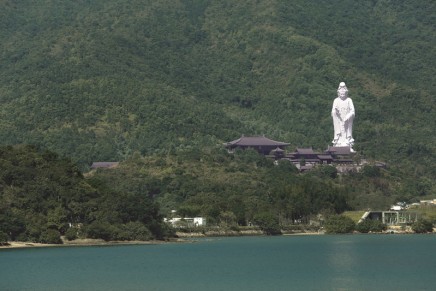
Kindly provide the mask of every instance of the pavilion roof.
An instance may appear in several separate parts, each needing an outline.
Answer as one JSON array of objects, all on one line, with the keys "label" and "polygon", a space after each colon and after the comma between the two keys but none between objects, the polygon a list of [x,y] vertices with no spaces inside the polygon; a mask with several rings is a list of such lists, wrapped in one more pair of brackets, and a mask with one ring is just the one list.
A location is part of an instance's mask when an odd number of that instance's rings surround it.
[{"label": "pavilion roof", "polygon": [[330,145],[326,151],[326,153],[332,153],[338,155],[349,155],[351,154],[351,150],[350,147],[346,146],[342,147],[332,147]]},{"label": "pavilion roof", "polygon": [[326,160],[331,160],[333,159],[331,155],[319,155],[321,154],[317,155],[319,159]]},{"label": "pavilion roof", "polygon": [[284,152],[284,150],[278,147],[273,150],[271,151],[274,152]]},{"label": "pavilion roof", "polygon": [[269,139],[264,136],[247,136],[249,137],[242,136],[242,137],[233,141],[226,143],[226,146],[277,146],[275,147],[282,146],[287,146],[290,144],[288,143],[276,141]]},{"label": "pavilion roof", "polygon": [[296,151],[296,153],[300,154],[311,155],[315,154],[312,148],[297,148]]}]

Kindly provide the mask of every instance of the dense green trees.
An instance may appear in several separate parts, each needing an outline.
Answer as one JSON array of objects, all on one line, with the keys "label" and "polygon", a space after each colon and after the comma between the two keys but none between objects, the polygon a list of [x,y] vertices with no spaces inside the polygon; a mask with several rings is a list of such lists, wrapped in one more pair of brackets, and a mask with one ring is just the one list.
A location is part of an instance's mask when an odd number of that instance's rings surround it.
[{"label": "dense green trees", "polygon": [[[3,239],[32,241],[50,243],[62,243],[60,236],[64,235],[69,241],[78,237],[100,238],[106,240],[134,240],[163,239],[173,235],[173,230],[162,222],[164,216],[169,215],[174,208],[179,216],[206,216],[210,225],[217,225],[227,228],[235,228],[239,225],[258,225],[266,234],[279,234],[282,226],[307,223],[309,218],[320,213],[329,217],[324,225],[327,233],[346,233],[354,230],[354,223],[345,217],[335,215],[351,208],[351,204],[362,201],[361,193],[369,186],[387,188],[392,187],[391,182],[383,176],[391,174],[387,169],[374,176],[365,171],[337,177],[329,166],[301,174],[287,161],[280,161],[278,165],[253,151],[238,151],[231,155],[219,148],[180,149],[171,154],[142,156],[135,153],[116,168],[108,170],[100,169],[92,171],[84,177],[71,162],[50,152],[39,152],[35,147],[25,146],[0,148],[0,208],[0,231],[4,234]],[[361,232],[377,232],[385,229],[383,224],[372,222],[363,222],[355,228]]]},{"label": "dense green trees", "polygon": [[9,244],[8,243],[8,236],[5,232],[1,231],[0,232],[0,246],[5,245]]},{"label": "dense green trees", "polygon": [[355,129],[356,148],[366,156],[407,166],[419,162],[418,176],[434,177],[435,142],[432,130],[435,126],[432,78],[435,74],[434,38],[429,1],[404,1],[400,4],[380,1],[360,3],[350,0],[312,4],[305,1],[262,1],[254,5],[249,1],[222,1],[218,3],[205,1],[182,1],[169,5],[167,1],[135,0],[124,6],[114,0],[78,1],[69,2],[41,0],[37,3],[1,3],[0,59],[1,63],[0,93],[4,110],[0,114],[0,139],[3,144],[31,143],[53,150],[64,156],[70,156],[84,168],[94,160],[123,160],[135,151],[145,154],[171,151],[180,147],[216,144],[236,138],[241,134],[263,134],[301,146],[323,149],[331,138],[331,123],[329,111],[339,81],[346,81],[357,110]]},{"label": "dense green trees", "polygon": [[432,232],[433,230],[433,224],[431,221],[424,219],[419,219],[419,220],[412,224],[412,230],[417,233],[423,233]]},{"label": "dense green trees", "polygon": [[386,230],[387,227],[379,220],[373,220],[367,219],[357,224],[355,229],[359,232],[361,233],[376,232],[381,232],[385,230]]},{"label": "dense green trees", "polygon": [[341,234],[350,233],[355,229],[355,225],[354,221],[350,218],[346,216],[342,215],[333,215],[329,217],[328,217],[324,224],[324,226],[326,233],[333,234]]},{"label": "dense green trees", "polygon": [[110,189],[103,183],[92,179],[86,180],[74,164],[69,160],[62,158],[51,152],[40,152],[33,146],[0,147],[0,232],[7,235],[9,240],[17,240],[50,243],[62,243],[60,236],[66,234],[68,239],[74,239],[78,233],[85,237],[126,240],[147,240],[152,238],[163,239],[172,233],[163,222],[157,205],[149,196],[147,191],[130,195]]},{"label": "dense green trees", "polygon": [[39,242],[43,243],[54,244],[62,244],[62,242],[59,231],[55,229],[48,228],[47,230],[42,231],[42,232],[39,238]]},{"label": "dense green trees", "polygon": [[[36,2],[0,2],[0,101],[0,144],[31,144],[53,151],[78,163],[78,167],[52,153],[15,160],[1,158],[2,198],[0,202],[0,222],[12,240],[20,236],[37,241],[47,227],[65,234],[67,223],[109,223],[117,226],[113,234],[123,232],[121,225],[140,221],[156,236],[165,235],[154,199],[160,201],[164,214],[172,209],[204,215],[218,223],[231,211],[239,224],[245,224],[261,212],[273,212],[281,223],[297,222],[314,213],[337,213],[346,209],[383,208],[398,199],[407,201],[435,193],[436,159],[434,83],[435,69],[435,40],[430,1],[323,1],[315,4],[307,1],[257,1],[193,1],[131,0],[128,4],[113,0],[77,1],[42,1]],[[214,147],[241,136],[259,134],[291,143],[292,147],[313,147],[321,152],[331,140],[332,126],[329,112],[339,81],[346,81],[357,110],[355,124],[356,149],[363,159],[387,161],[389,169],[366,166],[361,173],[353,173],[342,179],[332,167],[320,167],[311,173],[296,176],[293,165],[283,163],[275,168],[271,162],[249,151],[232,157]],[[85,181],[78,170],[87,170],[92,161],[127,161],[128,169],[102,174]],[[46,163],[58,163],[50,175]],[[143,165],[141,156],[148,156],[151,164]],[[151,218],[140,211],[141,207],[150,210]]]},{"label": "dense green trees", "polygon": [[[118,167],[109,171],[93,171],[88,180],[91,184],[99,180],[108,187],[131,197],[146,192],[153,196],[160,206],[160,214],[170,216],[172,210],[177,210],[177,215],[184,217],[206,216],[210,225],[227,225],[234,223],[241,225],[254,224],[255,217],[260,213],[267,213],[278,219],[279,225],[307,223],[311,217],[318,214],[329,215],[352,209],[364,209],[370,207],[374,209],[384,209],[403,198],[403,191],[407,191],[398,181],[402,179],[409,180],[394,169],[384,169],[368,166],[369,171],[352,172],[346,175],[338,175],[334,167],[326,165],[304,173],[299,173],[293,165],[284,159],[275,166],[271,161],[251,150],[237,151],[233,154],[229,154],[220,146],[214,147],[190,148],[175,149],[172,153],[141,156],[137,154],[132,156]],[[377,171],[375,176],[371,171]],[[367,231],[377,231],[373,228]]]},{"label": "dense green trees", "polygon": [[256,225],[260,227],[260,228],[265,234],[270,235],[274,235],[281,234],[281,230],[279,222],[278,217],[277,217],[270,213],[259,213],[254,216],[253,221]]},{"label": "dense green trees", "polygon": [[78,232],[79,230],[75,228],[69,228],[65,233],[65,238],[69,241],[70,241],[74,240],[78,238]]},{"label": "dense green trees", "polygon": [[170,215],[172,210],[177,210],[177,214],[183,217],[206,216],[209,224],[227,226],[235,224],[244,225],[268,219],[258,219],[259,214],[274,218],[278,225],[305,223],[309,216],[320,213],[340,213],[348,208],[346,191],[338,185],[325,181],[316,175],[301,175],[289,161],[282,161],[276,166],[271,161],[251,150],[237,152],[230,155],[220,147],[176,151],[172,154],[141,157],[137,155],[120,164],[118,168],[108,171],[94,171],[88,181],[101,181],[110,188],[130,196],[136,196],[145,191],[152,194],[159,203],[163,214]]}]

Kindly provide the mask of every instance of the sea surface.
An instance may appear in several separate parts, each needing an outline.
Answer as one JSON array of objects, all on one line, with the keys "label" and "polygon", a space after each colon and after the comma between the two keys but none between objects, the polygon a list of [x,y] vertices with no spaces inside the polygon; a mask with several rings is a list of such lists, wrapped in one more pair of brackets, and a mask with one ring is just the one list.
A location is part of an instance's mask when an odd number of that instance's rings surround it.
[{"label": "sea surface", "polygon": [[0,250],[0,290],[168,290],[436,290],[436,235],[318,235],[314,236],[244,237],[196,239],[194,243],[174,243],[154,245],[134,245],[94,247],[74,247],[7,249]]}]

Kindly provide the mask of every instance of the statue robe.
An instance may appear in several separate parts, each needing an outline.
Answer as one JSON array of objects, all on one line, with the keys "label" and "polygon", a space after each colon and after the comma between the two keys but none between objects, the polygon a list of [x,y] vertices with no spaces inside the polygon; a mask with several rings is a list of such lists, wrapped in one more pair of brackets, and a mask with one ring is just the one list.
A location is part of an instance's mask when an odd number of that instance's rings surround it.
[{"label": "statue robe", "polygon": [[352,101],[350,98],[342,99],[338,97],[334,100],[331,114],[333,118],[334,129],[334,133],[333,146],[352,146],[354,141],[352,135],[353,119],[354,121],[355,111],[354,106]]}]

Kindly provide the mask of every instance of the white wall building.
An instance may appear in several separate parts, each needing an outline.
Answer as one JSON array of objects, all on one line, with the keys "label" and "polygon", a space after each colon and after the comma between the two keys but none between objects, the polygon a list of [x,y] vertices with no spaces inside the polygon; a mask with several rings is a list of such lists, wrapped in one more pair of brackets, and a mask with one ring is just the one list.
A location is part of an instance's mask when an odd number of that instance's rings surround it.
[{"label": "white wall building", "polygon": [[173,227],[177,227],[181,228],[186,227],[193,227],[206,226],[206,218],[202,217],[187,218],[175,217],[173,218],[164,218],[164,222],[171,224]]}]

